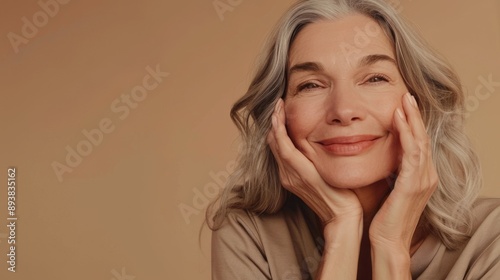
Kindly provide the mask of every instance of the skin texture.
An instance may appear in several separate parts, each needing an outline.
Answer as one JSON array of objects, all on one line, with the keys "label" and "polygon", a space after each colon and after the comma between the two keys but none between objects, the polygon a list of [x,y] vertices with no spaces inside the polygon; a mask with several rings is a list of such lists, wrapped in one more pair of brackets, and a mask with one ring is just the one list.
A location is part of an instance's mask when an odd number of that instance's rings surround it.
[{"label": "skin texture", "polygon": [[[428,200],[436,188],[438,179],[431,155],[430,142],[415,99],[409,94],[396,64],[394,50],[385,34],[376,22],[363,15],[351,15],[335,21],[322,21],[310,24],[302,29],[292,44],[289,55],[288,84],[286,98],[277,103],[272,120],[273,127],[268,136],[268,142],[278,163],[283,186],[303,200],[319,217],[322,223],[325,240],[325,250],[317,279],[411,279],[410,268],[410,256],[417,249],[426,234],[417,229],[418,222]],[[357,135],[371,136],[360,143],[357,138],[337,138]]]},{"label": "skin texture", "polygon": [[[353,30],[377,24],[362,17],[356,17],[351,20],[335,22],[324,22],[308,25],[299,33],[290,50],[289,61],[290,67],[307,62],[317,63],[323,69],[318,71],[295,71],[289,75],[289,84],[285,102],[286,122],[289,135],[298,149],[314,163],[319,173],[329,184],[338,188],[358,189],[388,177],[397,168],[398,140],[394,132],[392,117],[396,108],[401,106],[401,97],[408,91],[396,66],[394,52],[388,40],[383,34],[382,30],[377,31],[378,36],[369,37],[368,43],[357,49]],[[336,156],[326,152],[318,141],[335,137],[356,135],[367,134],[381,137],[370,150],[356,156]],[[381,60],[370,65],[359,66],[361,60],[368,55],[386,55],[394,61]],[[349,44],[358,50],[349,52],[344,50]],[[325,34],[336,34],[333,36],[325,36]]]}]

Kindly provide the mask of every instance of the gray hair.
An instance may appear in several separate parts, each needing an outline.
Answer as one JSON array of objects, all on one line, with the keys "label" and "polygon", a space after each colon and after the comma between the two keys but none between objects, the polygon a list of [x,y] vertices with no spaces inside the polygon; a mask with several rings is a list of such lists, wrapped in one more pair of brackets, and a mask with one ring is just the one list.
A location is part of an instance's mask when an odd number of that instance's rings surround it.
[{"label": "gray hair", "polygon": [[363,14],[375,20],[386,33],[394,47],[398,67],[408,89],[416,98],[431,141],[433,158],[439,177],[438,187],[425,208],[421,222],[450,249],[455,248],[469,237],[472,225],[471,209],[482,183],[479,161],[464,131],[464,96],[459,79],[447,62],[433,51],[401,18],[395,9],[382,0],[303,0],[294,4],[278,22],[267,43],[256,73],[245,95],[238,100],[231,109],[231,118],[240,131],[244,147],[238,158],[237,168],[231,175],[219,197],[207,209],[206,220],[210,228],[217,229],[226,215],[232,209],[243,209],[256,213],[274,213],[280,210],[287,199],[291,194],[281,186],[277,165],[273,155],[266,142],[266,138],[271,126],[271,118],[276,102],[286,94],[287,82],[287,65],[289,49],[295,37],[305,25],[322,20],[335,20],[351,14]]}]

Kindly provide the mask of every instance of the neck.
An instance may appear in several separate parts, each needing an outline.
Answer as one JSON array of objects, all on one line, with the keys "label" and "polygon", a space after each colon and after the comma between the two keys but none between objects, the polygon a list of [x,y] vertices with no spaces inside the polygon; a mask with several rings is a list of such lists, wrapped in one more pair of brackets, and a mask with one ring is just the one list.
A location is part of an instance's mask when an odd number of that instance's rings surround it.
[{"label": "neck", "polygon": [[[374,217],[387,198],[390,194],[390,189],[387,180],[381,180],[370,185],[366,187],[355,189],[353,190],[357,196],[360,202],[363,209],[363,238],[365,241],[365,243],[369,245],[369,240],[368,236],[369,228]],[[425,238],[429,233],[422,228],[418,226],[413,236],[411,244],[411,256],[417,250]]]},{"label": "neck", "polygon": [[[361,244],[358,271],[358,279],[367,279],[371,278],[371,249],[369,237],[369,229],[373,219],[382,205],[390,194],[391,191],[388,183],[386,180],[382,180],[365,187],[356,189],[353,190],[357,196],[363,209],[363,234]],[[417,227],[412,239],[410,251],[410,255],[414,254],[420,246],[428,233],[421,228]]]},{"label": "neck", "polygon": [[386,180],[382,180],[372,184],[368,186],[352,190],[357,196],[363,209],[363,225],[365,230],[367,231],[373,219],[377,212],[384,202],[387,197],[390,193],[390,189],[388,184]]}]

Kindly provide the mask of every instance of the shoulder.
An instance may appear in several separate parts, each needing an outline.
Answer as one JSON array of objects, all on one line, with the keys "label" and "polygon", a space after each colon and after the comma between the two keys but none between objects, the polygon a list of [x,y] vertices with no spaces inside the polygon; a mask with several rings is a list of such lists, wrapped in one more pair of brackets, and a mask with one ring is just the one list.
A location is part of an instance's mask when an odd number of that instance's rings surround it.
[{"label": "shoulder", "polygon": [[[446,272],[446,279],[499,279],[500,271],[500,199],[494,198],[478,198],[474,204],[472,209],[473,219],[472,231],[469,240],[464,243],[462,247],[455,250],[448,250],[441,244],[434,257],[432,263],[429,267],[430,276]],[[418,279],[435,279],[423,277]]]},{"label": "shoulder", "polygon": [[274,238],[283,238],[289,234],[289,221],[300,221],[301,219],[298,212],[293,210],[286,208],[275,213],[269,214],[258,214],[247,210],[237,209],[231,209],[218,229],[214,230],[212,234],[212,241],[215,239],[233,246],[239,242],[251,243],[264,254],[266,245],[272,244]]},{"label": "shoulder", "polygon": [[456,251],[461,251],[461,257],[476,263],[480,260],[484,260],[486,251],[494,249],[498,253],[500,253],[500,245],[499,241],[500,233],[500,199],[496,198],[478,198],[474,204],[472,210],[473,218],[472,231],[469,240],[464,244],[462,248]]},{"label": "shoulder", "polygon": [[466,279],[499,279],[500,275],[500,199],[494,198],[481,198],[477,200],[473,209],[474,219],[474,231],[469,241],[465,247],[462,254],[465,259],[470,259],[468,264],[469,268]]},{"label": "shoulder", "polygon": [[248,241],[252,241],[258,248],[262,248],[262,244],[261,239],[259,235],[258,225],[261,218],[256,214],[246,210],[238,209],[231,209],[228,213],[219,227],[212,232],[212,240],[220,240],[220,242],[229,243],[234,243],[234,241],[240,240],[244,239]]},{"label": "shoulder", "polygon": [[306,279],[314,274],[314,267],[309,267],[312,260],[321,259],[309,225],[309,218],[297,205],[293,207],[286,207],[276,213],[270,214],[257,214],[243,210],[231,210],[220,227],[212,232],[212,272],[213,279],[237,279],[242,276],[246,279],[284,279],[294,276],[299,276]]},{"label": "shoulder", "polygon": [[430,236],[420,252],[417,251],[415,261],[419,263],[415,265],[414,278],[420,279],[500,279],[500,199],[494,198],[481,198],[476,200],[472,209],[473,219],[472,230],[470,234],[470,238],[461,247],[454,250],[447,249],[438,239]]},{"label": "shoulder", "polygon": [[257,215],[245,210],[231,210],[226,216],[220,226],[212,232],[211,250],[212,264],[212,279],[241,279],[242,274],[247,279],[271,279],[269,272],[269,267],[267,262],[263,244],[258,229],[256,221]]},{"label": "shoulder", "polygon": [[474,212],[483,213],[487,213],[491,211],[492,210],[499,209],[500,207],[500,198],[486,198],[482,197],[477,199],[473,206],[473,210]]},{"label": "shoulder", "polygon": [[494,237],[500,235],[500,198],[479,198],[474,204],[472,213],[473,213],[474,220],[472,237],[479,235],[483,236],[489,236]]},{"label": "shoulder", "polygon": [[305,213],[303,208],[296,204],[288,204],[276,213],[266,213],[258,214],[247,210],[237,209],[231,209],[226,216],[220,227],[212,233],[218,235],[222,234],[227,237],[239,233],[244,232],[250,236],[255,240],[264,240],[270,236],[277,235],[283,236],[283,234],[288,233],[296,226],[302,227],[307,225],[311,217],[309,213]]}]

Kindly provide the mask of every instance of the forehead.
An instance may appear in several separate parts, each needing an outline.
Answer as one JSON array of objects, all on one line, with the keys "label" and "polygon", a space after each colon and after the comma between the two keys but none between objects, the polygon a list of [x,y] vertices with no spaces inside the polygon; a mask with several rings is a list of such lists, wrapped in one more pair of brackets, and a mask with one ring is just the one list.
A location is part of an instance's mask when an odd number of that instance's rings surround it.
[{"label": "forehead", "polygon": [[323,20],[306,25],[298,34],[293,43],[290,49],[289,58],[289,65],[310,61],[329,61],[335,63],[349,62],[351,63],[356,61],[367,55],[374,54],[383,54],[395,58],[393,47],[389,39],[383,30],[376,21],[364,15],[358,14],[350,15],[334,20]]}]

